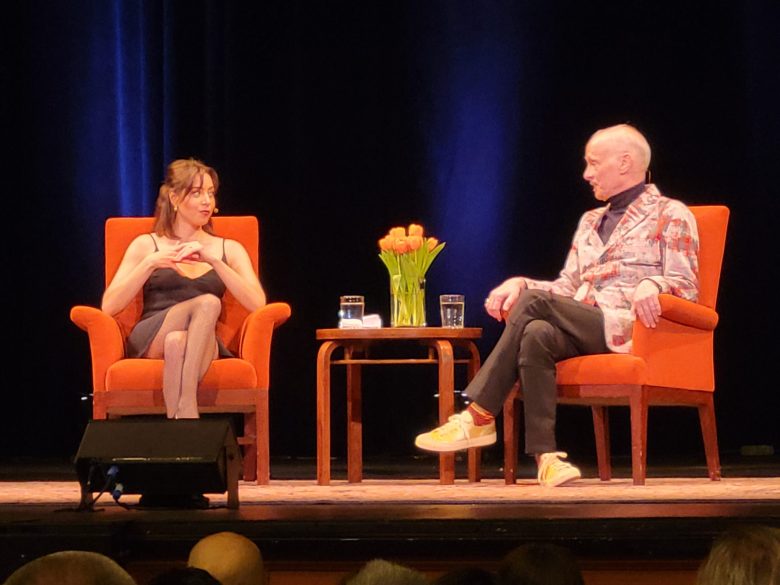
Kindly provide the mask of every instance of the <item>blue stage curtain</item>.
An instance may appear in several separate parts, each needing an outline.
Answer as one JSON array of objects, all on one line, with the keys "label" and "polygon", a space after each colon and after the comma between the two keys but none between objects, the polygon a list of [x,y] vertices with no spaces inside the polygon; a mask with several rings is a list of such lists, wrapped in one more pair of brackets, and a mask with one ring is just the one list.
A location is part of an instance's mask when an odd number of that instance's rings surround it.
[{"label": "blue stage curtain", "polygon": [[[436,293],[466,293],[469,324],[477,324],[482,319],[481,300],[491,288],[507,277],[508,259],[518,260],[510,242],[511,226],[507,221],[518,199],[524,199],[524,192],[518,192],[516,178],[520,164],[517,156],[524,63],[521,47],[522,27],[518,25],[518,9],[510,3],[427,2],[417,5],[410,15],[417,45],[413,55],[419,69],[418,105],[425,160],[423,171],[430,196],[429,205],[433,235],[447,241],[447,247],[435,264],[429,286]],[[437,308],[429,312],[429,324],[438,324]]]}]

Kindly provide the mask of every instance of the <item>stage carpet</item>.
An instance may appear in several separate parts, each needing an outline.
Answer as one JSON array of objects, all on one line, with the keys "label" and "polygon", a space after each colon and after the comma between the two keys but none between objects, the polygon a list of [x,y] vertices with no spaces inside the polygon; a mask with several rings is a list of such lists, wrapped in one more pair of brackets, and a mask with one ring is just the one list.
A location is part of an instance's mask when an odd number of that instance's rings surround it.
[{"label": "stage carpet", "polygon": [[270,571],[270,585],[334,585],[371,558],[387,558],[418,568],[433,577],[456,568],[477,566],[493,570],[503,555],[519,544],[541,541],[554,542],[574,550],[589,585],[648,584],[693,585],[697,568],[717,535],[734,524],[757,523],[780,526],[780,477],[728,477],[715,482],[699,477],[649,477],[645,486],[634,486],[627,477],[604,482],[589,478],[557,489],[541,488],[528,478],[509,486],[494,477],[473,485],[461,479],[454,485],[443,486],[433,479],[370,479],[355,485],[339,479],[328,486],[318,486],[312,479],[273,480],[267,487],[241,482],[239,510],[227,510],[225,494],[210,494],[210,510],[142,510],[135,507],[139,496],[127,495],[120,499],[129,509],[117,505],[106,493],[96,504],[96,512],[76,512],[80,490],[76,481],[0,481],[0,581],[24,561],[57,550],[73,549],[94,550],[118,559],[142,585],[162,570],[182,563],[192,545],[204,535],[228,529],[245,534],[260,546]]},{"label": "stage carpet", "polygon": [[[520,480],[515,486],[507,485],[501,480],[491,479],[472,484],[461,480],[453,485],[441,485],[435,480],[367,480],[358,484],[350,484],[344,481],[333,481],[330,486],[319,486],[314,481],[298,480],[275,480],[265,487],[246,482],[240,482],[239,493],[242,507],[262,505],[367,504],[539,504],[546,505],[559,503],[616,504],[663,503],[705,503],[780,502],[780,478],[728,478],[715,482],[702,478],[648,478],[646,486],[634,486],[629,479],[617,479],[607,482],[589,478],[557,489],[543,488],[530,480]],[[19,505],[75,506],[79,500],[79,487],[75,481],[30,481],[26,482],[0,482],[0,506]],[[209,496],[213,506],[225,505],[225,495],[215,494]],[[107,494],[98,502],[98,506],[116,506]],[[130,505],[137,503],[138,496],[127,495],[120,500]]]}]

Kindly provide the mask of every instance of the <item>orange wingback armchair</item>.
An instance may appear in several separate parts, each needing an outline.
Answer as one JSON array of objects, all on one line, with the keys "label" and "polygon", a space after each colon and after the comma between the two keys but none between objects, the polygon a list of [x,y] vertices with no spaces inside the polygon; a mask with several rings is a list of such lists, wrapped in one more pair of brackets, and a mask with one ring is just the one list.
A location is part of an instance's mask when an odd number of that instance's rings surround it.
[{"label": "orange wingback armchair", "polygon": [[[274,329],[289,319],[291,309],[286,303],[272,303],[250,314],[228,291],[223,298],[223,309],[217,325],[217,334],[236,357],[214,360],[198,387],[198,403],[200,412],[242,413],[244,421],[243,436],[238,439],[244,448],[244,479],[267,485],[270,478],[269,425],[269,366],[271,343]],[[165,410],[162,389],[163,361],[159,359],[125,359],[125,339],[141,316],[143,298],[141,291],[122,312],[113,317],[96,308],[85,306],[72,307],[70,317],[73,322],[88,333],[92,360],[93,402],[93,418],[103,419],[135,414],[164,414]],[[105,226],[105,260],[106,286],[111,281],[130,242],[137,236],[152,231],[154,218],[109,218]],[[248,251],[254,270],[258,272],[259,224],[255,217],[219,217],[212,218],[216,235],[239,241]]]},{"label": "orange wingback armchair", "polygon": [[[709,475],[712,480],[720,480],[720,469],[713,398],[714,389],[713,334],[719,318],[715,308],[729,213],[725,206],[696,206],[690,208],[696,218],[700,241],[700,292],[698,304],[665,294],[659,295],[662,311],[660,323],[655,329],[646,328],[637,319],[633,329],[633,348],[630,354],[605,354],[582,356],[560,361],[557,366],[558,403],[591,406],[593,418],[600,480],[608,481],[611,477],[607,407],[615,405],[628,405],[630,410],[632,453],[632,476],[634,485],[644,485],[646,473],[648,406],[690,406],[698,409]],[[516,483],[518,442],[520,428],[518,403],[523,397],[518,383],[512,390],[504,405],[505,483]]]}]

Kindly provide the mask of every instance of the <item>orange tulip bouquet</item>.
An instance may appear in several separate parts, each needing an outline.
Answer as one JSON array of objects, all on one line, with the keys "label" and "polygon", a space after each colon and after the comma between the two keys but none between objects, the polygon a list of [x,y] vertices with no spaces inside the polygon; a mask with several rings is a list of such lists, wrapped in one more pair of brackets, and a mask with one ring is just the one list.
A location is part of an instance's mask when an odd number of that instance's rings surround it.
[{"label": "orange tulip bouquet", "polygon": [[432,262],[446,245],[433,237],[425,237],[423,227],[412,223],[407,229],[400,227],[392,228],[386,236],[379,240],[380,258],[387,268],[390,276],[391,308],[391,327],[406,326],[422,327],[426,325],[425,310],[425,276]]}]

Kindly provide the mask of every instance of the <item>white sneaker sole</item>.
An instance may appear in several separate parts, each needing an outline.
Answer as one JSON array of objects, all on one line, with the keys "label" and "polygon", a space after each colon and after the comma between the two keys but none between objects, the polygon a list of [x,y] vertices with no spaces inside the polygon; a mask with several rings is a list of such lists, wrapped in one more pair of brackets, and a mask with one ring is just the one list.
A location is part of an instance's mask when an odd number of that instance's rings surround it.
[{"label": "white sneaker sole", "polygon": [[427,451],[438,452],[452,452],[472,448],[493,445],[497,439],[496,433],[492,433],[469,439],[464,439],[449,443],[445,443],[429,440],[428,434],[424,434],[417,437],[414,444],[419,448]]},{"label": "white sneaker sole", "polygon": [[560,487],[566,485],[581,478],[581,473],[575,473],[577,472],[559,476],[561,477],[556,478],[555,482],[548,482],[544,483],[540,482],[541,487],[550,487],[548,488]]}]

